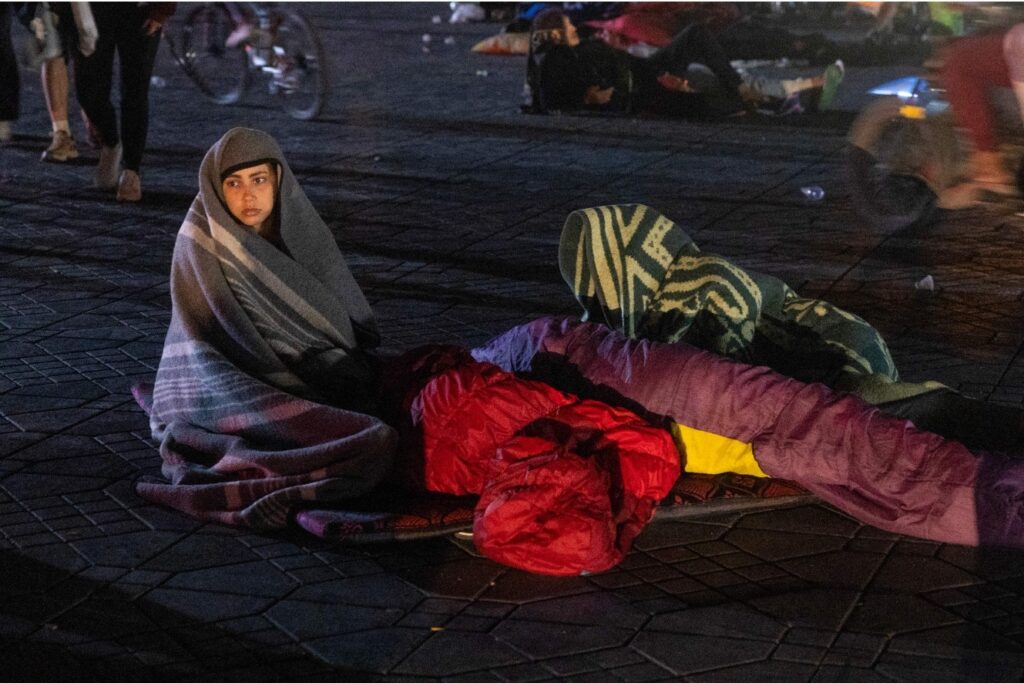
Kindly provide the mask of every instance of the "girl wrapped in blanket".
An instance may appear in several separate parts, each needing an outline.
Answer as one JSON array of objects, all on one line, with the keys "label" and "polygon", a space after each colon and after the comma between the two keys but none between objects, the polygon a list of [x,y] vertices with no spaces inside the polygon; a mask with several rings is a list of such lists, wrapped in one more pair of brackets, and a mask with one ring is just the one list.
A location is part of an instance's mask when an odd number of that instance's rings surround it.
[{"label": "girl wrapped in blanket", "polygon": [[256,528],[285,527],[295,507],[348,500],[375,489],[390,470],[397,439],[394,430],[371,413],[379,378],[378,363],[372,351],[379,340],[375,318],[330,232],[299,185],[274,138],[261,131],[237,127],[227,132],[206,154],[199,170],[199,190],[177,235],[171,269],[172,316],[153,388],[136,387],[136,397],[149,414],[152,434],[159,443],[165,481],[146,479],[137,488],[142,496],[203,519]]}]

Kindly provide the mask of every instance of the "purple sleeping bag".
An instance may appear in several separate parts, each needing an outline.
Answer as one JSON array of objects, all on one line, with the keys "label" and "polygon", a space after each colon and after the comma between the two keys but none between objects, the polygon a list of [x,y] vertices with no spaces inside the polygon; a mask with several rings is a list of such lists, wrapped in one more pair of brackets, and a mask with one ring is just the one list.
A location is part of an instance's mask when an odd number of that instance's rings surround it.
[{"label": "purple sleeping bag", "polygon": [[839,393],[819,384],[806,384],[763,368],[735,362],[685,344],[632,340],[605,326],[562,318],[542,318],[509,331],[473,352],[475,358],[550,383],[562,390],[629,408],[657,424],[670,421],[751,444],[758,465],[771,477],[794,480],[835,507],[865,523],[890,531],[935,541],[969,545],[1024,546],[1024,460],[997,453],[973,452],[960,443],[920,430],[907,420],[890,416],[853,396]]}]

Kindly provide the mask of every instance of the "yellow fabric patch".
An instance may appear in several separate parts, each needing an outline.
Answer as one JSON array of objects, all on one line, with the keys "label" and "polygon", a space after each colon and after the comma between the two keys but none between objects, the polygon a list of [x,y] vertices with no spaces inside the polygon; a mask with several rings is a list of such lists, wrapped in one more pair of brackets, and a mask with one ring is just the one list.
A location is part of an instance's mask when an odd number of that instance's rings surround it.
[{"label": "yellow fabric patch", "polygon": [[716,474],[731,472],[761,477],[767,477],[755,459],[751,444],[679,424],[671,423],[671,433],[683,457],[685,472],[707,474]]}]

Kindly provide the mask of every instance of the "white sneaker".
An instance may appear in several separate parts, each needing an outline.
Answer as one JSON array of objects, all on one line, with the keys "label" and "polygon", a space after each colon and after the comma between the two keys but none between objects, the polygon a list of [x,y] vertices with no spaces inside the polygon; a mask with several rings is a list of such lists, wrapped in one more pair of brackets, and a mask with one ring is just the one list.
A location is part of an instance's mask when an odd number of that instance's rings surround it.
[{"label": "white sneaker", "polygon": [[136,172],[126,168],[120,175],[116,196],[117,201],[137,202],[141,200],[142,193],[140,176]]},{"label": "white sneaker", "polygon": [[119,144],[114,147],[101,146],[98,164],[96,168],[94,181],[97,188],[103,190],[114,190],[118,185],[118,180],[123,147]]}]

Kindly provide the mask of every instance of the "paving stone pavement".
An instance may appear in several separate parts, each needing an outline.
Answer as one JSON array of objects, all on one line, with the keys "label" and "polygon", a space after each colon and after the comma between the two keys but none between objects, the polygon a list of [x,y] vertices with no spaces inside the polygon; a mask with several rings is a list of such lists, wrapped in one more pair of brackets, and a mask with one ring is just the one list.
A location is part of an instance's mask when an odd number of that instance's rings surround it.
[{"label": "paving stone pavement", "polygon": [[[89,187],[95,151],[66,166],[38,163],[48,129],[37,77],[23,69],[23,112],[13,144],[0,151],[0,673],[11,681],[217,680],[429,681],[1020,681],[1024,672],[1024,553],[937,544],[883,533],[818,503],[652,524],[623,564],[601,575],[554,579],[499,567],[453,539],[357,546],[329,544],[299,533],[267,534],[206,524],[141,501],[132,490],[136,476],[159,473],[159,456],[127,388],[154,375],[169,317],[168,273],[173,237],[193,196],[201,154],[231,125],[253,125],[277,135],[307,193],[331,227],[380,319],[388,351],[436,341],[472,345],[541,314],[577,312],[554,261],[558,235],[569,210],[612,202],[645,202],[685,225],[702,248],[783,278],[804,294],[827,298],[870,319],[887,338],[906,379],[937,379],[973,394],[1017,405],[1024,401],[1023,222],[1009,211],[987,208],[946,215],[925,228],[882,234],[854,214],[842,177],[843,137],[866,87],[896,72],[852,67],[835,112],[801,118],[710,123],[519,114],[523,60],[470,55],[468,46],[500,28],[495,24],[449,26],[447,4],[308,6],[331,52],[334,90],[323,118],[296,123],[256,91],[241,105],[222,107],[203,101],[162,49],[156,70],[167,86],[155,89],[142,203],[128,207]],[[809,183],[823,186],[826,199],[809,204],[798,190]],[[935,278],[936,292],[916,291],[913,284],[927,273]]]}]

